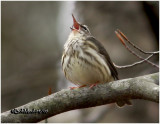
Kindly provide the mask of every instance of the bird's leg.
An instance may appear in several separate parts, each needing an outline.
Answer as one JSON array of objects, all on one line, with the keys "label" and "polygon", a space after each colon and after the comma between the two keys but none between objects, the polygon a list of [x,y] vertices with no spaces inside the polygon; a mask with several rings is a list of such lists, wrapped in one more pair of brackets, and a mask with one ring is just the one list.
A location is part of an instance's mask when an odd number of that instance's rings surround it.
[{"label": "bird's leg", "polygon": [[95,86],[100,82],[98,80],[97,82],[91,85],[90,85],[89,89],[93,88]]},{"label": "bird's leg", "polygon": [[70,87],[71,90],[84,87],[87,85],[80,85],[82,86],[74,87]]},{"label": "bird's leg", "polygon": [[79,87],[69,87],[71,91],[72,90],[77,88]]}]

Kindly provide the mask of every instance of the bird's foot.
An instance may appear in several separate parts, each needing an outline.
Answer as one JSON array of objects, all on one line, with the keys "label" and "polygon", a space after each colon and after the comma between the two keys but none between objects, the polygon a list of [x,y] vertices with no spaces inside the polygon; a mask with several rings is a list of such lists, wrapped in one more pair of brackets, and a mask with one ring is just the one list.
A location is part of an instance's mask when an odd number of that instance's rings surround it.
[{"label": "bird's foot", "polygon": [[79,87],[69,87],[71,91],[72,90],[77,88]]},{"label": "bird's foot", "polygon": [[70,87],[70,90],[81,88],[87,86],[85,85],[81,85],[83,86],[74,87]]},{"label": "bird's foot", "polygon": [[97,83],[90,85],[89,89],[91,89],[96,86],[99,82],[95,82]]}]

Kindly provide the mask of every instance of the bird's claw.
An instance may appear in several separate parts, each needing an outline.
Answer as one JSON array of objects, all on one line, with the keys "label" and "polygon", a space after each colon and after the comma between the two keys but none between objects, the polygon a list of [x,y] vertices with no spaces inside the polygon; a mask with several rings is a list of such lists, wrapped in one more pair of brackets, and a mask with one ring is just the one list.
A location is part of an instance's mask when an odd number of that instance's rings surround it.
[{"label": "bird's claw", "polygon": [[81,85],[83,86],[75,87],[70,87],[70,90],[76,89],[87,86],[85,85]]}]

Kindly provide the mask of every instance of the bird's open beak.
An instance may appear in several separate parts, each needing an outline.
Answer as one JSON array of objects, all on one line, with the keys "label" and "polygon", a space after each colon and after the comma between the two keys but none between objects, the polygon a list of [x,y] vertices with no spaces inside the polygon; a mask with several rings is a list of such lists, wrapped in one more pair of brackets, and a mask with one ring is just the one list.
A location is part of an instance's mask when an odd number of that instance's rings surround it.
[{"label": "bird's open beak", "polygon": [[78,30],[79,30],[79,25],[80,27],[79,23],[78,23],[72,13],[73,23],[73,27]]}]

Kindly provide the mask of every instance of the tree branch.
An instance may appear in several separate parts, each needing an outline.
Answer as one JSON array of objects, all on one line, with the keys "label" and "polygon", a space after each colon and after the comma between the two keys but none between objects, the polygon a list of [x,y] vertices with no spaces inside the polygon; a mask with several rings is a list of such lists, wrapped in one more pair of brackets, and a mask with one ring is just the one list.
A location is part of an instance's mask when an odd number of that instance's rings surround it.
[{"label": "tree branch", "polygon": [[136,62],[132,64],[123,66],[119,66],[113,63],[116,68],[120,69],[124,69],[132,67],[136,65],[141,64],[153,56],[153,54],[151,54],[151,55],[146,58],[146,59]]},{"label": "tree branch", "polygon": [[117,30],[126,41],[135,48],[141,52],[145,54],[154,54],[152,55],[156,54],[159,54],[159,51],[151,52],[147,52],[143,50],[130,41],[118,28]]},{"label": "tree branch", "polygon": [[[150,57],[146,59],[137,54],[136,52],[131,50],[129,46],[125,43],[124,39],[130,43],[132,45],[133,45],[133,47],[137,49],[143,53],[148,54],[150,53],[148,52],[146,52],[140,49],[140,48],[131,43],[123,33],[122,33],[118,28],[115,32],[117,36],[121,42],[125,47],[128,51],[143,61],[137,62],[139,63],[134,63],[132,66],[128,65],[122,67],[122,68],[126,68],[130,66],[130,67],[134,66],[143,62],[146,62],[155,67],[158,69],[159,69],[159,66],[148,60]],[[153,54],[152,55],[160,53],[158,52],[160,51],[156,52],[149,52]],[[115,66],[118,68],[120,68],[120,66]]]},{"label": "tree branch", "polygon": [[1,114],[1,120],[3,123],[24,122],[38,122],[47,118],[67,111],[84,108],[92,107],[106,104],[113,103],[117,101],[128,99],[142,99],[151,101],[159,103],[159,86],[155,84],[155,83],[159,81],[159,73],[154,73],[156,74],[152,74],[139,77],[120,80],[108,83],[100,84],[90,89],[87,87],[82,88],[73,90],[66,89],[42,98],[24,105],[17,108],[15,109],[17,110],[26,109],[31,110],[33,109],[38,110],[38,109],[43,110],[47,110],[49,111],[45,114],[12,114],[10,110]]}]

